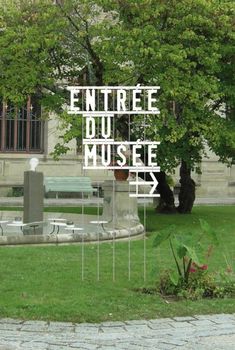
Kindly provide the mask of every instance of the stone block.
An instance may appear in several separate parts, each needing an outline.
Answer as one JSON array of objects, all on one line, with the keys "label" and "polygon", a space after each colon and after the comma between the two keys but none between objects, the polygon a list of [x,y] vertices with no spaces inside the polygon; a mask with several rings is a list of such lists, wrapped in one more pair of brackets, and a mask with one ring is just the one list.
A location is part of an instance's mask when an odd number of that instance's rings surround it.
[{"label": "stone block", "polygon": [[[38,222],[43,221],[43,204],[44,194],[43,179],[43,175],[41,172],[29,171],[24,172],[24,211],[23,222],[25,223]],[[29,235],[38,234],[42,234],[42,227],[38,227],[34,229],[28,228],[24,230],[24,234],[31,234]]]}]

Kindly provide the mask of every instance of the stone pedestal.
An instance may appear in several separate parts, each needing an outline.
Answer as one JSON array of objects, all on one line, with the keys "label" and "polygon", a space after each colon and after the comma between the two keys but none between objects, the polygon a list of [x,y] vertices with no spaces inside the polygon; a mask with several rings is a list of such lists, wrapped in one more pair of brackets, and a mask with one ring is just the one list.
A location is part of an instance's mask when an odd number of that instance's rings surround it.
[{"label": "stone pedestal", "polygon": [[129,193],[132,192],[134,193],[134,187],[132,188],[127,181],[120,181],[106,180],[103,185],[104,195],[103,209],[102,220],[108,221],[107,227],[111,229],[127,229],[136,226],[140,224],[138,213],[138,209],[137,198],[129,197]]},{"label": "stone pedestal", "polygon": [[[44,196],[43,177],[43,173],[39,172],[31,171],[24,171],[24,209],[23,222],[26,223],[36,222],[43,221],[43,200]],[[24,228],[24,234],[42,234],[43,232],[42,226],[34,229],[32,228]]]}]

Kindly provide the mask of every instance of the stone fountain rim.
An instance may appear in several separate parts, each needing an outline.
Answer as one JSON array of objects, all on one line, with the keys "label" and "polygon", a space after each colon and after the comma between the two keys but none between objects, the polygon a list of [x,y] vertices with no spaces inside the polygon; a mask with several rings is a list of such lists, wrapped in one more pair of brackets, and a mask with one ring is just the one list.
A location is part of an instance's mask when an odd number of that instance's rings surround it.
[{"label": "stone fountain rim", "polygon": [[[53,234],[31,235],[9,235],[0,236],[0,246],[6,246],[29,245],[54,244],[67,243],[96,243],[98,240],[97,232],[86,232],[82,233],[65,233]],[[139,223],[136,225],[131,227],[118,229],[106,229],[102,232],[99,233],[99,242],[107,242],[112,241],[115,237],[115,240],[131,239],[135,239],[144,235],[145,231],[144,226]],[[48,212],[45,214],[53,215],[53,213],[59,216],[68,214],[73,216],[82,214],[52,212]],[[4,211],[5,214],[10,213],[14,215],[22,211]]]},{"label": "stone fountain rim", "polygon": [[[0,236],[0,246],[24,245],[31,244],[29,245],[48,244],[73,243],[97,243],[97,232],[93,235],[90,233],[82,233],[84,234],[76,233],[65,233],[60,234],[54,234],[32,235],[22,235]],[[144,226],[141,224],[136,225],[136,226],[129,229],[112,230],[103,232],[99,234],[99,241],[100,243],[112,241],[115,237],[115,241],[120,240],[127,238],[133,239],[139,236],[143,236],[145,231],[144,230]]]}]

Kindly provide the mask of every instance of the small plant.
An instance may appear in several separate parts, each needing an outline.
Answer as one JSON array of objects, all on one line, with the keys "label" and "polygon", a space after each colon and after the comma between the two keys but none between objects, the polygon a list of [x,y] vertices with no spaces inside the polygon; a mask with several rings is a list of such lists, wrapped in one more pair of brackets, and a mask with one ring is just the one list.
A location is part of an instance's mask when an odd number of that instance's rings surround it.
[{"label": "small plant", "polygon": [[[211,255],[213,250],[219,243],[216,233],[205,220],[200,220],[201,232],[200,234],[196,233],[178,234],[175,226],[173,225],[158,234],[154,241],[154,246],[156,247],[160,246],[163,242],[168,241],[170,250],[172,254],[175,264],[175,269],[166,270],[161,273],[159,286],[161,294],[168,295],[174,295],[178,297],[195,300],[204,297],[222,297],[230,295],[234,292],[234,285],[232,281],[228,276],[224,277],[224,283],[220,283],[219,280],[221,281],[221,275],[218,279],[218,274],[208,272],[208,266],[207,262]],[[211,243],[205,251],[202,245],[202,241],[205,237],[211,239]],[[204,261],[202,263],[198,255],[199,250],[204,257]]]},{"label": "small plant", "polygon": [[12,187],[12,189],[8,192],[7,197],[19,197],[23,196],[24,192],[24,191],[23,187]]}]

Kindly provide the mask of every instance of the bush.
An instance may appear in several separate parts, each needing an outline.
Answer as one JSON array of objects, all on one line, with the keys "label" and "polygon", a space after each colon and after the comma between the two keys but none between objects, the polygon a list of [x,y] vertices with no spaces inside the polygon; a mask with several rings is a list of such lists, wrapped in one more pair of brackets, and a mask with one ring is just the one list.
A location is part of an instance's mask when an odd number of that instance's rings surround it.
[{"label": "bush", "polygon": [[190,273],[187,285],[184,280],[180,279],[177,284],[173,284],[171,273],[173,272],[170,270],[166,270],[160,275],[159,288],[161,294],[167,296],[175,296],[179,298],[183,298],[192,300],[196,300],[204,298],[222,298],[231,297],[235,295],[235,285],[234,276],[230,273],[224,272],[212,273],[205,270],[199,270]]},{"label": "bush", "polygon": [[[159,288],[162,295],[173,295],[175,296],[193,300],[199,299],[204,297],[221,298],[235,294],[235,284],[231,268],[222,273],[214,273],[208,272],[208,264],[205,263],[210,257],[215,246],[219,246],[219,241],[215,232],[206,221],[200,219],[201,232],[187,233],[187,235],[177,232],[177,228],[175,226],[171,226],[158,234],[154,241],[154,246],[156,247],[160,246],[163,242],[168,242],[170,251],[173,257],[175,265],[175,269],[166,270],[161,273],[160,277]],[[203,249],[202,240],[205,238],[211,240],[211,243],[207,249]],[[204,262],[202,263],[198,253],[204,256]]]},{"label": "bush", "polygon": [[24,188],[19,186],[20,187],[12,187],[10,191],[8,192],[7,197],[20,197],[24,195]]}]

